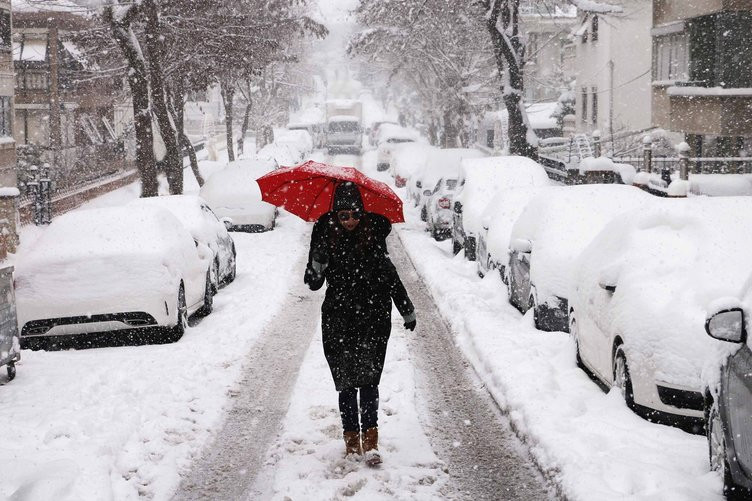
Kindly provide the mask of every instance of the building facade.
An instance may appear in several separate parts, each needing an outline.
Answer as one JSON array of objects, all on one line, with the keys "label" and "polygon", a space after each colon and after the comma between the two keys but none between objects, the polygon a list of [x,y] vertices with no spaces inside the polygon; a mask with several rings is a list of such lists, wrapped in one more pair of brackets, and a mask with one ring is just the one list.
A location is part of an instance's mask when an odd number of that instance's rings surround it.
[{"label": "building facade", "polygon": [[67,1],[54,4],[19,2],[14,13],[13,40],[13,55],[16,77],[15,83],[16,105],[14,122],[18,146],[33,145],[42,153],[38,163],[50,165],[49,174],[59,189],[76,186],[127,168],[126,141],[121,132],[130,130],[129,124],[119,122],[132,120],[132,115],[124,113],[120,101],[124,93],[121,79],[97,75],[95,69],[88,66],[84,55],[74,42],[75,33],[89,28],[91,22],[83,8]]},{"label": "building facade", "polygon": [[18,196],[16,170],[16,145],[13,136],[14,78],[14,71],[12,53],[12,18],[10,1],[0,1],[0,260],[4,259],[9,252],[14,252],[17,244],[17,210]]},{"label": "building facade", "polygon": [[620,2],[610,1],[622,6],[623,12],[618,14],[600,15],[590,13],[582,14],[573,38],[576,54],[574,62],[576,105],[576,132],[591,133],[598,129],[604,136],[621,132],[640,131],[651,127],[651,43],[650,30],[652,22],[652,0],[621,0]]},{"label": "building facade", "polygon": [[748,0],[694,0],[690,3],[683,0],[654,0],[652,37],[653,45],[652,88],[653,122],[656,126],[683,134],[692,149],[692,157],[736,157],[749,154],[752,150],[752,32],[752,3]]},{"label": "building facade", "polygon": [[522,4],[521,9],[521,29],[527,35],[526,50],[526,60],[524,70],[525,92],[525,102],[530,103],[536,103],[546,101],[556,101],[567,88],[572,77],[571,73],[567,73],[565,66],[565,53],[569,40],[569,33],[578,21],[575,8],[563,6],[556,6],[550,10],[543,10],[541,6]]}]

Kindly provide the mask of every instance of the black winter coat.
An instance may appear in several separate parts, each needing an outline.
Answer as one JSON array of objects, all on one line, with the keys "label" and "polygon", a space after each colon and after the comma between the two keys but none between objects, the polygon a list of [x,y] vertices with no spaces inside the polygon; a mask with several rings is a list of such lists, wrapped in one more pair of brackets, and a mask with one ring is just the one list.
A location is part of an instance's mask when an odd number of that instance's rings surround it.
[{"label": "black winter coat", "polygon": [[[392,262],[387,254],[386,239],[392,226],[384,216],[366,212],[354,231],[345,230],[337,221],[335,212],[329,212],[320,217],[314,226],[304,281],[313,291],[321,288],[325,279],[328,285],[322,309],[322,331],[324,352],[332,373],[337,391],[379,384],[391,329],[392,299],[402,316],[413,314],[414,308]],[[321,253],[328,257],[328,265],[323,273],[317,273],[312,266],[313,257]]]}]

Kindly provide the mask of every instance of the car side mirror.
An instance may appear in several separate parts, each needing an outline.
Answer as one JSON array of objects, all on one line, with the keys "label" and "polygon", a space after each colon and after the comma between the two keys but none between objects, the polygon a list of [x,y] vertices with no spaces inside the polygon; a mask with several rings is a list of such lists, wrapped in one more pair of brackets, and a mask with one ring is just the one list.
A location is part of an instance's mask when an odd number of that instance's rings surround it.
[{"label": "car side mirror", "polygon": [[423,195],[426,197],[430,197],[432,194],[431,190],[424,190]]},{"label": "car side mirror", "polygon": [[740,308],[732,308],[717,312],[706,320],[705,328],[707,333],[712,337],[720,340],[735,343],[742,343],[746,342],[747,336],[744,315],[744,311]]},{"label": "car side mirror", "polygon": [[532,250],[532,241],[525,239],[516,239],[511,242],[511,247],[514,252],[521,253],[530,253]]},{"label": "car side mirror", "polygon": [[232,219],[228,217],[223,217],[221,220],[225,227],[228,231],[234,226],[234,223]]},{"label": "car side mirror", "polygon": [[604,290],[612,294],[615,293],[616,289],[616,285],[600,282],[599,283],[599,287]]}]

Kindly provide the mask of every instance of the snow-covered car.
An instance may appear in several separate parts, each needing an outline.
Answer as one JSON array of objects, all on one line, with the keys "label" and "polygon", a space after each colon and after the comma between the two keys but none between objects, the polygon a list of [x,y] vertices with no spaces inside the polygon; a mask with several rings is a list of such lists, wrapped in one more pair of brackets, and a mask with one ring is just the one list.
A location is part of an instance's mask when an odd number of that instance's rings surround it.
[{"label": "snow-covered car", "polygon": [[484,211],[487,205],[500,190],[520,186],[549,186],[551,182],[542,166],[529,158],[517,156],[500,156],[496,157],[479,158],[469,157],[462,160],[459,172],[459,188],[452,205],[452,236],[453,252],[456,254],[464,248],[466,258],[471,261],[476,259],[478,236],[482,229],[482,220]]},{"label": "snow-covered car", "polygon": [[[752,200],[747,197],[729,198],[656,199],[649,205],[623,214],[611,220],[581,254],[574,268],[574,284],[570,298],[570,331],[575,342],[577,361],[607,386],[619,389],[630,407],[653,421],[662,421],[701,431],[704,414],[704,374],[708,367],[720,367],[725,356],[737,347],[711,339],[705,332],[707,313],[723,310],[737,294],[747,288],[752,271],[752,240],[749,229],[752,225]],[[747,406],[739,399],[735,405]]]},{"label": "snow-covered car", "polygon": [[733,298],[721,300],[706,321],[706,331],[710,336],[731,346],[731,353],[722,359],[718,366],[708,372],[712,374],[708,379],[712,381],[705,391],[705,412],[710,464],[712,470],[720,472],[723,479],[723,492],[727,500],[747,500],[752,498],[752,430],[750,416],[752,412],[752,351],[748,335],[752,308],[752,289],[749,285],[752,280],[747,280],[748,284],[740,302]]},{"label": "snow-covered car", "polygon": [[186,328],[188,315],[211,312],[213,298],[210,267],[212,258],[210,250],[194,240],[178,219],[169,212],[160,208],[128,206],[75,211],[55,218],[29,251],[19,256],[16,267],[16,289],[18,321],[22,346],[43,337],[70,336],[94,332],[163,328],[165,339],[174,340],[181,336]]},{"label": "snow-covered car", "polygon": [[485,154],[478,150],[465,148],[453,148],[445,149],[433,148],[429,153],[425,162],[408,183],[408,197],[421,211],[421,220],[426,221],[427,217],[425,206],[426,201],[439,179],[446,177],[455,180],[459,174],[461,162],[465,159],[483,158]]},{"label": "snow-covered car", "polygon": [[377,146],[377,142],[379,131],[382,125],[386,124],[395,125],[400,125],[396,122],[392,121],[373,121],[368,131],[368,138],[370,146]]},{"label": "snow-covered car", "polygon": [[435,240],[443,240],[451,236],[452,216],[451,205],[453,197],[458,185],[458,181],[457,176],[452,175],[448,175],[439,179],[432,190],[426,190],[423,194],[427,196],[424,208],[427,229]]},{"label": "snow-covered car", "polygon": [[313,148],[323,148],[325,144],[325,140],[326,136],[325,131],[325,126],[323,123],[313,122],[295,122],[287,125],[287,129],[291,131],[300,130],[307,131],[312,139]]},{"label": "snow-covered car", "polygon": [[506,188],[498,192],[485,208],[481,221],[482,227],[477,240],[476,260],[478,268],[478,273],[481,277],[491,272],[498,272],[502,281],[506,284],[508,282],[506,274],[509,260],[509,246],[512,229],[518,218],[531,199],[547,188],[539,186],[520,186],[511,188]]},{"label": "snow-covered car", "polygon": [[200,190],[200,195],[206,202],[220,220],[225,223],[230,231],[262,232],[274,229],[277,212],[276,207],[262,200],[260,190],[255,180],[274,169],[268,161],[252,160],[242,160],[231,164],[210,176]]},{"label": "snow-covered car", "polygon": [[313,138],[307,130],[298,130],[276,129],[274,143],[286,146],[296,155],[296,163],[301,162],[313,151]]},{"label": "snow-covered car", "polygon": [[536,328],[547,331],[569,331],[569,295],[575,280],[575,262],[582,252],[608,222],[621,213],[638,208],[648,208],[656,198],[637,188],[623,185],[580,185],[574,186],[551,187],[536,196],[528,203],[515,223],[510,236],[509,269],[507,273],[509,301],[522,312],[533,309]]},{"label": "snow-covered car", "polygon": [[392,155],[392,151],[396,144],[411,143],[418,141],[420,137],[417,131],[391,124],[384,124],[379,128],[377,154],[377,171],[385,171],[389,169]]},{"label": "snow-covered car", "polygon": [[211,274],[214,293],[218,291],[219,287],[232,282],[236,275],[236,251],[234,242],[228,232],[225,224],[221,222],[204,200],[194,195],[173,195],[137,199],[130,205],[154,207],[158,207],[169,211],[178,219],[189,232],[195,241],[207,246],[211,251],[213,257],[212,261]]},{"label": "snow-covered car", "polygon": [[292,148],[287,144],[282,144],[274,142],[263,146],[256,154],[256,159],[268,163],[275,165],[275,169],[278,166],[293,166],[299,164],[301,159],[300,153]]},{"label": "snow-covered car", "polygon": [[396,145],[392,150],[392,155],[390,169],[396,187],[401,188],[406,186],[408,182],[425,164],[431,151],[437,149],[429,144],[417,143],[404,143]]}]

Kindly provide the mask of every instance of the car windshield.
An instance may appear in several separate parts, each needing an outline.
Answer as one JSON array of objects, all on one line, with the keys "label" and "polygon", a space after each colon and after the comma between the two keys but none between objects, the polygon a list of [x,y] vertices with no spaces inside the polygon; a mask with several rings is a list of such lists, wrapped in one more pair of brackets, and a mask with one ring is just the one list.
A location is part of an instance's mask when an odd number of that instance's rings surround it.
[{"label": "car windshield", "polygon": [[356,132],[359,130],[359,126],[357,122],[351,121],[344,121],[340,122],[329,122],[329,132]]}]

